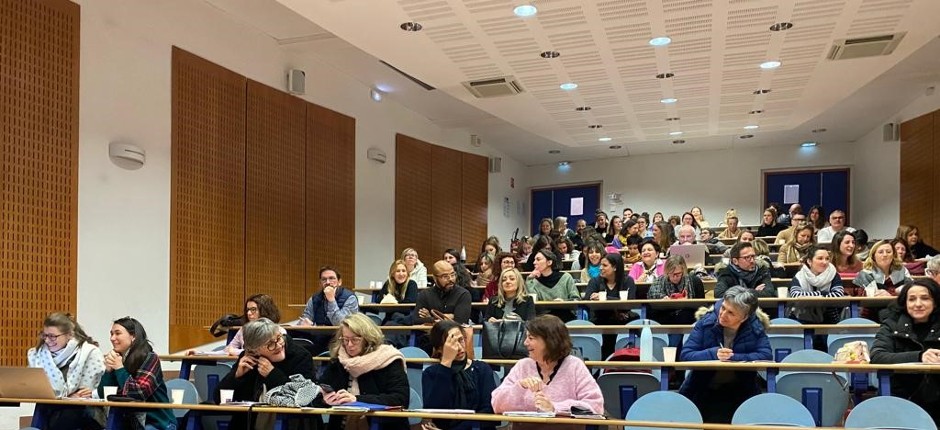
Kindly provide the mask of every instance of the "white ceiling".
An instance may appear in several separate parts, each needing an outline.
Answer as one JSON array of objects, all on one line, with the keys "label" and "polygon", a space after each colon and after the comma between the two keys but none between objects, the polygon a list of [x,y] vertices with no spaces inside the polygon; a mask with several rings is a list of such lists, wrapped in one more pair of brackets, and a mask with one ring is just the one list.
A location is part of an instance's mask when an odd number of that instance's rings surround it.
[{"label": "white ceiling", "polygon": [[[390,97],[445,128],[462,128],[481,136],[487,144],[528,165],[606,157],[793,143],[809,138],[823,142],[852,141],[862,136],[940,79],[940,0],[613,0],[603,1],[555,0],[529,1],[540,10],[534,18],[518,18],[511,11],[520,0],[205,0],[278,40],[289,49],[317,56],[364,83],[385,89]],[[906,31],[907,35],[890,56],[838,61],[825,59],[834,39],[885,34]],[[460,83],[466,80],[515,75],[526,91],[519,95],[477,100]],[[427,91],[378,62],[379,58],[438,89]],[[674,39],[668,47],[653,48],[646,41],[662,34]],[[407,21],[422,23],[422,32],[403,32],[398,25]],[[774,58],[784,63],[779,69],[764,71],[757,64]],[[792,30],[769,32],[770,24],[783,21],[793,22]],[[577,82],[579,88],[568,92],[557,88],[562,82]],[[560,58],[542,59],[540,51],[559,50]],[[680,99],[672,106],[658,102],[666,96]],[[655,79],[656,73],[673,72],[673,79]],[[823,135],[813,135],[809,130],[822,127],[829,130]],[[773,89],[768,95],[753,95],[757,88]],[[747,124],[760,124],[759,131],[742,130]],[[574,111],[581,105],[592,106],[589,112]],[[548,149],[561,149],[561,155],[548,155]],[[610,143],[597,142],[603,136],[614,138]],[[669,131],[683,131],[680,137],[668,136]],[[742,134],[755,134],[753,139],[740,140]],[[672,145],[674,138],[687,141],[682,145]],[[758,116],[747,113],[758,109],[765,111]],[[607,149],[614,144],[624,146],[618,150]]]}]

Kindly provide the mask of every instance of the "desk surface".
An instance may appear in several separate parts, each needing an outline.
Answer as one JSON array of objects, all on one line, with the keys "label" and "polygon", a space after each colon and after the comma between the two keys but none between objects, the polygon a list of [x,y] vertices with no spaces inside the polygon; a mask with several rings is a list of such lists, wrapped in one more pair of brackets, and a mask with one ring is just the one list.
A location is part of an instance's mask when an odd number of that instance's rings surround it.
[{"label": "desk surface", "polygon": [[[804,324],[800,325],[772,325],[767,329],[767,333],[801,333],[811,329],[818,334],[842,334],[853,333],[872,334],[876,333],[880,325],[876,324]],[[640,330],[644,327],[650,327],[654,333],[689,333],[694,325],[666,325],[576,325],[567,327],[570,333],[604,334],[623,333]],[[303,326],[281,325],[289,331],[303,331],[335,333],[339,326]],[[430,331],[431,325],[414,325],[412,326],[382,326],[381,331],[386,332]],[[482,329],[482,325],[473,325],[474,330],[478,331]],[[190,357],[200,357],[198,354]],[[231,327],[237,330],[239,327]]]}]

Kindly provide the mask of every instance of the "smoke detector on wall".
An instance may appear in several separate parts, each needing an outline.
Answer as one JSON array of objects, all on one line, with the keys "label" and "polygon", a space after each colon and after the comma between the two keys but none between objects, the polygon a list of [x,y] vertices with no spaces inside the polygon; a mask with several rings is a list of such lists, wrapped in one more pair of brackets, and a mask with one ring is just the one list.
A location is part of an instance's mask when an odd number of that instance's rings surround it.
[{"label": "smoke detector on wall", "polygon": [[892,53],[907,33],[905,32],[900,32],[892,34],[848,39],[841,39],[835,40],[833,45],[830,49],[827,59],[832,60],[840,60],[887,55]]}]

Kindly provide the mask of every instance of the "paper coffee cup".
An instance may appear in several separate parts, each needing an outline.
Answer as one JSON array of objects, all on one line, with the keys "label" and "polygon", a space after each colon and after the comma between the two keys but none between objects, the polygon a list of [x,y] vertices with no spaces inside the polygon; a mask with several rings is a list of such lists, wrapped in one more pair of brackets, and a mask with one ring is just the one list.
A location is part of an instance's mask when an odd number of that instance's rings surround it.
[{"label": "paper coffee cup", "polygon": [[664,362],[675,362],[676,358],[677,348],[675,347],[663,347],[663,356]]},{"label": "paper coffee cup", "polygon": [[629,291],[621,291],[620,290],[619,295],[620,300],[629,300]]},{"label": "paper coffee cup", "polygon": [[220,390],[220,404],[224,404],[232,402],[232,401],[234,394],[234,390]]},{"label": "paper coffee cup", "polygon": [[877,293],[877,287],[873,286],[866,286],[865,288],[865,292],[867,297],[875,297],[876,291]]},{"label": "paper coffee cup", "polygon": [[104,398],[107,399],[108,396],[117,394],[118,387],[116,386],[104,386],[103,389]]},{"label": "paper coffee cup", "polygon": [[171,392],[172,403],[177,404],[182,404],[184,400],[184,398],[185,390],[181,389],[172,389]]},{"label": "paper coffee cup", "polygon": [[787,287],[777,287],[777,294],[778,298],[787,298],[789,295],[789,288]]},{"label": "paper coffee cup", "polygon": [[607,292],[605,291],[600,291],[602,292],[598,292],[598,294],[599,300],[603,301],[607,300]]},{"label": "paper coffee cup", "polygon": [[537,302],[538,300],[538,294],[536,293],[531,293],[528,295],[532,298],[533,302]]}]

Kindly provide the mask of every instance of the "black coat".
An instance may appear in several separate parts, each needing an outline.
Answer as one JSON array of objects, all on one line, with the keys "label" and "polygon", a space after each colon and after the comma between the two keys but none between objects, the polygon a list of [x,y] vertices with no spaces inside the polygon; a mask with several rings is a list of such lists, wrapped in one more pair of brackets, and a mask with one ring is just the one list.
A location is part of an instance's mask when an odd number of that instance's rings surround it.
[{"label": "black coat", "polygon": [[[752,282],[749,284],[738,278],[732,270],[730,265],[725,267],[718,271],[717,275],[716,286],[714,292],[716,298],[721,298],[729,288],[740,285],[752,290],[759,297],[777,297],[777,292],[773,285],[772,277],[769,268],[755,261],[757,273],[754,277]],[[759,292],[754,289],[760,284],[764,284],[765,288]]]},{"label": "black coat", "polygon": [[[403,362],[397,360],[383,368],[377,369],[360,375],[357,379],[360,392],[356,401],[381,405],[409,407],[410,399],[410,388]],[[337,391],[349,388],[351,376],[336,358],[329,362],[320,378],[320,383],[327,384]],[[407,430],[409,427],[407,419],[383,419],[381,429],[398,429]],[[327,429],[342,429],[344,420],[331,418]],[[320,396],[313,403],[319,407],[329,407]]]},{"label": "black coat", "polygon": [[[940,317],[935,313],[927,324],[925,336],[920,340],[915,332],[913,322],[909,315],[901,311],[894,305],[882,312],[883,322],[876,336],[871,353],[871,363],[876,364],[920,363],[922,353],[928,349],[940,349]],[[891,376],[891,385],[892,395],[910,400],[922,406],[935,417],[940,410],[940,376],[930,373],[896,373]]]},{"label": "black coat", "polygon": [[[527,296],[524,303],[515,305],[514,311],[522,320],[527,321],[533,319],[536,315],[534,302],[531,296]],[[498,297],[494,297],[489,300],[484,316],[484,321],[489,319],[491,317],[498,319],[503,319],[504,315],[504,311],[503,307],[498,306]]]}]

